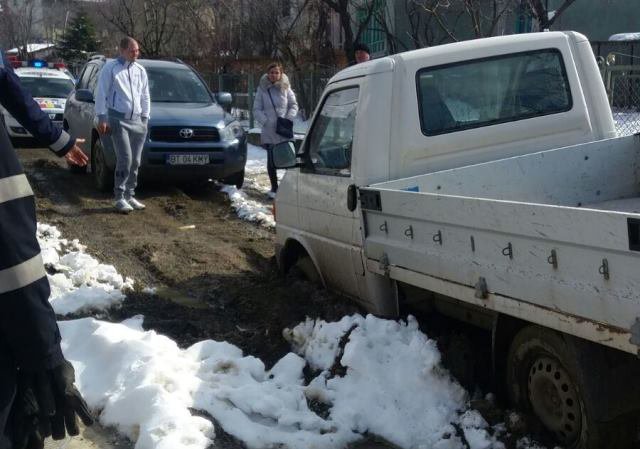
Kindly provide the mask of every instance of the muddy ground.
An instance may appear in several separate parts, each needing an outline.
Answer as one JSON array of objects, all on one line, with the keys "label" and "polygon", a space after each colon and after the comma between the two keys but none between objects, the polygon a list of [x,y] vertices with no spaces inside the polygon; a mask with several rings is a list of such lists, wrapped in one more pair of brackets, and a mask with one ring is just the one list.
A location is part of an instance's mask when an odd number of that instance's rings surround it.
[{"label": "muddy ground", "polygon": [[[268,368],[290,350],[281,333],[282,329],[296,325],[307,317],[335,320],[346,314],[364,312],[344,298],[316,287],[294,272],[285,277],[278,274],[274,254],[274,231],[237,219],[226,197],[214,183],[182,186],[142,184],[137,197],[148,206],[145,211],[122,215],[114,213],[111,195],[96,192],[90,174],[80,175],[70,173],[65,164],[46,150],[24,147],[19,153],[36,194],[39,221],[57,226],[66,238],[76,238],[87,247],[88,252],[103,262],[114,265],[120,274],[136,279],[135,291],[129,294],[122,307],[110,311],[98,318],[117,321],[139,314],[145,315],[144,327],[171,337],[184,348],[203,339],[225,340],[262,359]],[[420,322],[429,328],[429,336],[436,336],[446,365],[471,393],[480,392],[480,397],[489,390],[489,337],[481,332],[461,327],[439,317],[419,316]],[[474,403],[491,424],[504,421],[507,410],[489,406],[481,400]],[[216,426],[217,435],[215,447],[232,449],[244,447]],[[393,447],[372,435],[356,447],[362,448]],[[118,441],[117,447],[127,446],[102,428],[98,433],[104,438]],[[155,287],[155,293],[144,293],[144,287]],[[248,191],[250,195],[262,197],[263,193]],[[513,440],[525,430],[521,429],[514,436]],[[510,440],[507,447],[515,447]]]}]

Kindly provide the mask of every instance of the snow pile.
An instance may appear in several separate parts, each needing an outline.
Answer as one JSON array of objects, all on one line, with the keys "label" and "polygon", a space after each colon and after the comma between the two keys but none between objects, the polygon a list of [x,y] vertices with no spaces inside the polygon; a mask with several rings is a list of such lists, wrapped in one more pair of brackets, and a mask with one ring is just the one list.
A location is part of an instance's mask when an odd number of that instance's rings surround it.
[{"label": "snow pile", "polygon": [[[272,228],[276,225],[272,210],[273,202],[263,202],[249,198],[247,194],[241,190],[238,190],[235,186],[225,185],[220,190],[227,194],[234,210],[240,218],[249,221],[256,222],[266,227]],[[268,192],[268,188],[265,193]]]},{"label": "snow pile", "polygon": [[[468,409],[466,392],[440,367],[440,356],[433,341],[420,332],[416,321],[411,317],[407,323],[353,315],[334,323],[308,320],[285,334],[300,355],[289,353],[269,370],[255,357],[243,355],[240,349],[226,342],[203,341],[183,350],[168,338],[142,329],[142,317],[136,317],[119,324],[108,323],[89,318],[60,323],[64,354],[74,363],[80,390],[92,408],[100,411],[101,424],[113,426],[136,442],[137,449],[168,448],[206,448],[216,436],[210,420],[190,414],[190,409],[202,410],[214,418],[226,432],[241,440],[250,448],[289,447],[341,448],[361,438],[365,432],[377,434],[404,448],[445,449],[502,449],[504,445],[490,435],[488,425],[478,412]],[[307,386],[304,381],[303,369],[307,363],[321,372]],[[309,408],[309,402],[326,404],[329,413],[322,417]],[[337,356],[344,371],[337,374],[333,364]]]},{"label": "snow pile", "polygon": [[85,253],[85,247],[76,240],[71,241],[61,238],[61,234],[56,227],[39,223],[37,229],[37,237],[41,247],[43,259],[48,272],[48,277],[51,288],[50,302],[57,314],[63,315],[85,311],[105,309],[122,301],[125,297],[122,291],[133,287],[133,280],[123,278],[112,265],[102,264],[91,256]]},{"label": "snow pile", "polygon": [[[227,194],[231,202],[232,207],[240,218],[249,221],[256,222],[266,227],[273,228],[275,224],[272,207],[273,207],[273,201],[268,199],[266,195],[270,191],[270,186],[267,175],[267,154],[265,150],[260,147],[254,145],[248,144],[247,161],[245,168],[245,179],[243,190],[238,190],[235,186],[225,185],[220,190]],[[244,190],[254,190],[262,195],[262,200],[252,198]],[[278,170],[277,173],[279,181],[284,176],[285,170]]]},{"label": "snow pile", "polygon": [[[462,429],[465,438],[471,449],[503,448],[503,444],[491,437],[487,431],[488,425],[478,412],[466,410],[467,393],[440,365],[440,355],[434,342],[421,332],[415,319],[411,316],[406,323],[356,315],[344,318],[336,323],[308,320],[292,330],[285,331],[285,336],[292,344],[294,350],[305,357],[311,367],[322,370],[321,374],[312,381],[307,390],[307,396],[331,405],[330,418],[360,433],[374,433],[403,448],[464,448],[464,443],[456,431],[456,426]],[[347,373],[343,376],[332,376],[336,356]],[[348,339],[344,348],[339,344],[343,336]]]}]

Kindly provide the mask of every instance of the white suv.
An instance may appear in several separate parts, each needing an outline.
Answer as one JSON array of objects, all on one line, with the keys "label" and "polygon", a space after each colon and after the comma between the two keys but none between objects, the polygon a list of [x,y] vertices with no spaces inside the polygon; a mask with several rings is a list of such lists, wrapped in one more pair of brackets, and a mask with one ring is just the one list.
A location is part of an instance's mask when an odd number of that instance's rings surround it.
[{"label": "white suv", "polygon": [[[69,76],[67,72],[57,69],[31,67],[15,68],[15,73],[20,79],[22,86],[27,89],[43,111],[48,114],[52,121],[62,126],[63,114],[67,98],[69,94],[74,88],[74,80]],[[5,110],[5,109],[1,108],[2,118],[5,122],[8,133],[11,138],[30,138],[33,136]]]}]

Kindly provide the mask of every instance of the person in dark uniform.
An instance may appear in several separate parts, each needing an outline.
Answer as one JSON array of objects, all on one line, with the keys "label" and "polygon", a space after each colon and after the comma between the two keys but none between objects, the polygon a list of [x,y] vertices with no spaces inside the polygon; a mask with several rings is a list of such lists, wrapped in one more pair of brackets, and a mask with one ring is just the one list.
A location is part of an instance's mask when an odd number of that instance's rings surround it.
[{"label": "person in dark uniform", "polygon": [[[48,301],[50,289],[36,237],[36,212],[33,194],[2,121],[0,125],[0,449],[42,448],[46,437],[50,436],[59,439],[78,433],[76,414],[89,426],[94,421],[86,404],[73,384],[75,379],[72,365],[64,359],[60,344],[61,338],[54,311]],[[0,104],[37,139],[48,146],[57,155],[66,158],[69,163],[84,166],[88,158],[78,146],[84,140],[74,138],[54,125],[21,84],[10,65],[4,63],[0,52]]]}]

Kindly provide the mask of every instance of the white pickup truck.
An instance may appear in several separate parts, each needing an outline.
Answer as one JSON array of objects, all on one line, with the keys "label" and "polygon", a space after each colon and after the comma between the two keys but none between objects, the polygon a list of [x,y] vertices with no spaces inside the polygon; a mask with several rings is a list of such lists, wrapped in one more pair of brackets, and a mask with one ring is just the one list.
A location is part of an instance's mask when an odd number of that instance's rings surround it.
[{"label": "white pickup truck", "polygon": [[553,32],[482,39],[397,54],[345,69],[332,78],[323,95],[303,145],[297,155],[287,143],[274,148],[275,165],[288,169],[276,197],[277,258],[283,271],[296,265],[312,278],[359,301],[366,309],[381,315],[396,315],[401,299],[424,301],[446,314],[492,330],[494,371],[513,403],[533,413],[565,448],[629,448],[636,437],[640,407],[640,272],[640,143],[637,136],[617,138],[604,87],[588,40],[574,32]]}]

